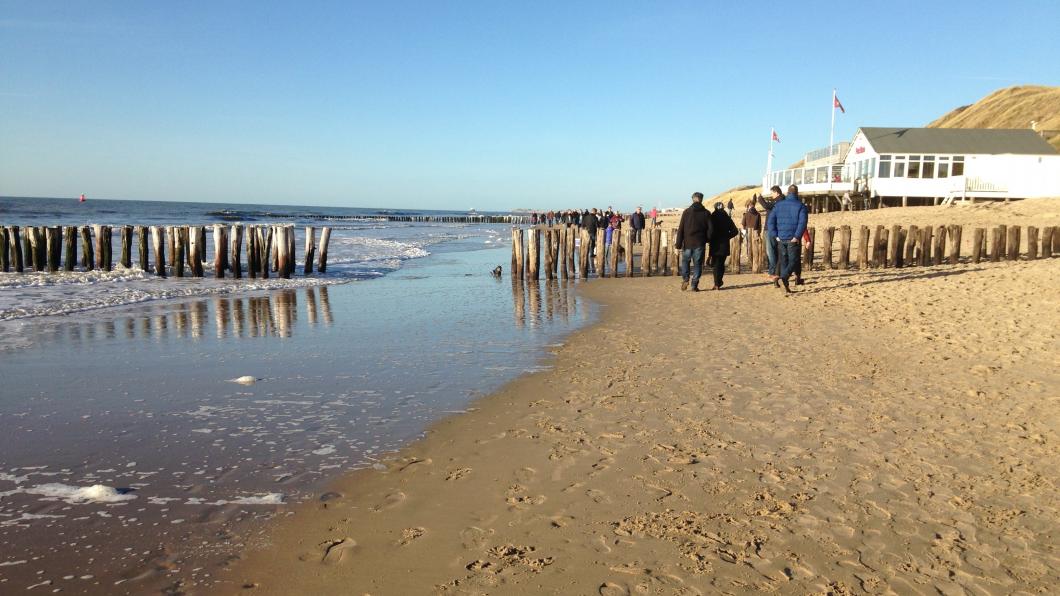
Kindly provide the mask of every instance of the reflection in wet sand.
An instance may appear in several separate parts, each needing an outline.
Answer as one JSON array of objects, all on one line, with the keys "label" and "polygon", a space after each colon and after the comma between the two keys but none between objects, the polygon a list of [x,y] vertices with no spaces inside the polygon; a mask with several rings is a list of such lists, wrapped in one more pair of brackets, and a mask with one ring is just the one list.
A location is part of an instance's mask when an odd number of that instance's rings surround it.
[{"label": "reflection in wet sand", "polygon": [[[333,324],[333,316],[326,288],[307,288],[303,290],[288,289],[261,296],[204,298],[186,302],[153,307],[149,310],[117,319],[86,322],[68,322],[59,327],[60,332],[51,336],[57,339],[64,336],[75,344],[92,342],[99,337],[114,339],[121,333],[126,339],[143,338],[165,339],[171,336],[181,338],[201,339],[205,336],[207,327],[212,325],[215,338],[275,337],[284,338],[291,337],[295,332],[299,318],[300,302],[306,314],[305,320],[312,326]],[[305,291],[305,299],[300,301],[298,295],[300,291]]]},{"label": "reflection in wet sand", "polygon": [[565,323],[569,322],[572,317],[584,321],[590,315],[584,307],[580,307],[575,288],[575,282],[566,280],[524,281],[512,280],[513,315],[515,323],[518,328],[528,327],[533,330],[546,322],[551,322],[558,319]]}]

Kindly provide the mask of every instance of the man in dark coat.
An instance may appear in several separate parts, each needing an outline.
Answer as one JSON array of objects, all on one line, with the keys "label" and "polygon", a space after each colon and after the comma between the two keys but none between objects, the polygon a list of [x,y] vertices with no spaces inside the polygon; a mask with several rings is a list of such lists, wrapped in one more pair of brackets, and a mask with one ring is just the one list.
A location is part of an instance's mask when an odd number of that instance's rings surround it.
[{"label": "man in dark coat", "polygon": [[588,232],[588,245],[590,260],[590,264],[589,269],[592,270],[593,266],[592,258],[595,256],[596,242],[596,236],[599,223],[597,213],[597,209],[593,208],[590,212],[586,212],[583,216],[582,220],[584,229]]},{"label": "man in dark coat", "polygon": [[641,235],[646,223],[645,216],[641,207],[637,207],[636,211],[630,216],[630,222],[632,238],[632,242],[636,244],[641,244]]},{"label": "man in dark coat", "polygon": [[710,214],[711,230],[709,239],[710,249],[710,262],[712,266],[714,282],[713,290],[719,290],[723,285],[726,258],[730,255],[730,240],[740,233],[728,213],[724,204],[719,202],[714,204],[714,211]]},{"label": "man in dark coat", "polygon": [[779,262],[778,262],[780,281],[783,285],[786,292],[790,292],[789,279],[796,269],[800,267],[802,238],[808,224],[808,212],[806,207],[799,199],[797,185],[790,185],[788,189],[788,195],[782,200],[778,201],[770,212],[767,219],[767,229],[770,237],[777,239]]},{"label": "man in dark coat", "polygon": [[709,212],[702,204],[704,194],[697,192],[692,195],[692,203],[682,214],[676,236],[675,247],[681,250],[680,271],[682,279],[682,290],[688,289],[690,280],[692,291],[699,292],[698,284],[702,273],[705,246],[711,235],[711,221]]}]

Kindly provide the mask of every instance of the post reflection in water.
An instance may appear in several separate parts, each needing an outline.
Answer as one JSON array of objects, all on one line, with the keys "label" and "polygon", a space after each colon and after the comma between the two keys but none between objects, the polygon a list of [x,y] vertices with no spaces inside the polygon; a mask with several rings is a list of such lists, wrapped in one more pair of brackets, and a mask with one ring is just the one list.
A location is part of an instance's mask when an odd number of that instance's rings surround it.
[{"label": "post reflection in water", "polygon": [[518,328],[528,327],[534,329],[546,322],[551,322],[557,319],[566,324],[572,317],[583,318],[588,314],[580,310],[574,283],[567,280],[557,280],[529,281],[512,280],[513,315],[515,323]]},{"label": "post reflection in water", "polygon": [[[200,340],[206,337],[208,326],[212,325],[215,338],[222,339],[228,337],[291,337],[296,331],[299,318],[300,302],[304,305],[308,326],[332,326],[333,318],[327,288],[307,288],[302,290],[287,289],[259,296],[235,297],[216,296],[174,304],[151,306],[140,312],[123,317],[103,320],[67,323],[58,328],[59,334],[48,334],[55,339],[63,337],[74,343],[92,342],[99,336],[109,339],[117,338],[120,333],[125,339],[165,339],[171,337]],[[305,291],[305,300],[299,301],[299,291]]]}]

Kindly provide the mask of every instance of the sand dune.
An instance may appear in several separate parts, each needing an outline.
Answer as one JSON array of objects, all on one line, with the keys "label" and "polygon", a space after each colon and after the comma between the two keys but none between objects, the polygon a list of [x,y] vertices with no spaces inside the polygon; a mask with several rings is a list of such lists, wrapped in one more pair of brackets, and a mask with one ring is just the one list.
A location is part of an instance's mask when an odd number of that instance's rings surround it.
[{"label": "sand dune", "polygon": [[760,275],[731,276],[725,292],[681,293],[675,277],[591,281],[583,287],[588,296],[605,305],[601,322],[555,350],[552,370],[521,378],[462,415],[437,423],[427,437],[386,462],[386,469],[359,472],[340,481],[326,500],[298,508],[269,535],[269,543],[227,572],[230,593],[255,585],[255,593],[488,594],[695,594],[769,591],[787,593],[1045,593],[1060,581],[1060,494],[1055,483],[1060,474],[1060,340],[1057,333],[1059,259],[1029,262],[815,273],[801,292],[786,298]]}]

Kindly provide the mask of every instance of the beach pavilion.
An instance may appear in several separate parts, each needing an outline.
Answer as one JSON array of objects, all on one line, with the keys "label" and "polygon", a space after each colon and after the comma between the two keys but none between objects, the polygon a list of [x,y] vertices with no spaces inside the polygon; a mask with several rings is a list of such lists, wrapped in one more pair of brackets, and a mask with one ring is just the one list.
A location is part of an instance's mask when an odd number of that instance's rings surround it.
[{"label": "beach pavilion", "polygon": [[801,193],[822,210],[840,207],[839,198],[848,193],[856,200],[872,199],[873,203],[893,206],[935,204],[959,200],[996,199],[1016,199],[1060,196],[1060,153],[1034,131],[1029,129],[973,129],[861,127],[851,142],[808,153],[799,167],[770,172],[763,185],[763,191],[774,185],[798,184]]}]

